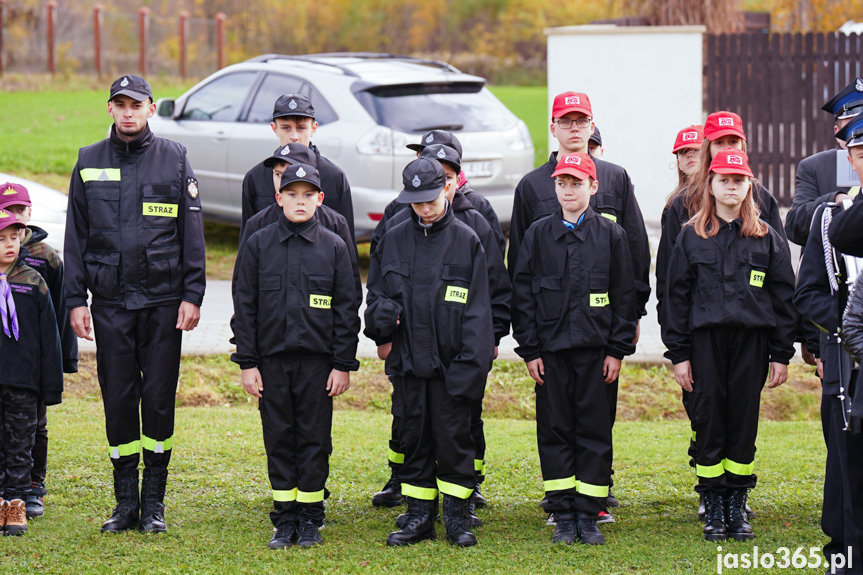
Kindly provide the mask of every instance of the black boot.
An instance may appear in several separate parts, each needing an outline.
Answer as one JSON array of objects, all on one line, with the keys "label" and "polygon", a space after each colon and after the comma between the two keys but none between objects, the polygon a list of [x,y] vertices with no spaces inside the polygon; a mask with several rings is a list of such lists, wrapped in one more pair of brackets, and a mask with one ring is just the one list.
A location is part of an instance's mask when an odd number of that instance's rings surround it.
[{"label": "black boot", "polygon": [[145,467],[141,487],[141,516],[139,527],[141,531],[152,533],[162,533],[166,531],[166,526],[164,518],[164,499],[168,472],[166,468]]},{"label": "black boot", "polygon": [[[606,542],[604,536],[597,526],[596,519],[596,515],[580,512],[576,516],[576,530],[579,538],[583,544],[592,545],[602,545]],[[560,519],[558,519],[558,524],[560,523]]]},{"label": "black boot", "polygon": [[403,546],[417,543],[424,540],[435,539],[435,533],[432,501],[422,500],[411,497],[405,497],[408,505],[406,522],[399,531],[391,532],[388,537],[386,543],[391,546]]},{"label": "black boot", "polygon": [[443,495],[443,517],[446,530],[446,538],[451,544],[462,547],[472,546],[476,544],[477,540],[473,533],[468,529],[468,499],[462,499],[449,495]]},{"label": "black boot", "polygon": [[748,493],[748,489],[734,489],[727,492],[724,499],[726,507],[726,518],[727,532],[734,540],[741,541],[754,539],[753,529],[747,519],[747,515],[745,510]]},{"label": "black boot", "polygon": [[562,543],[571,545],[578,541],[578,536],[576,524],[576,514],[569,512],[559,512],[554,515],[556,520],[555,529],[552,538],[552,543]]},{"label": "black boot", "polygon": [[467,527],[469,528],[478,527],[482,525],[481,519],[476,514],[477,505],[473,495],[467,499]]},{"label": "black boot", "polygon": [[405,499],[401,492],[401,484],[398,473],[398,468],[393,467],[390,478],[380,492],[375,493],[372,499],[372,505],[376,507],[394,507],[403,504]]},{"label": "black boot", "polygon": [[136,527],[139,519],[138,471],[138,469],[113,469],[114,485],[114,490],[117,506],[113,509],[112,516],[102,525],[101,532],[118,533]]},{"label": "black boot", "polygon": [[699,521],[704,522],[706,515],[706,509],[704,501],[704,495],[699,493],[699,500],[697,514]]},{"label": "black boot", "polygon": [[300,503],[299,506],[298,532],[297,547],[311,547],[317,545],[322,545],[323,541],[319,531],[324,522],[325,516],[324,505],[323,501],[314,503]]},{"label": "black boot", "polygon": [[705,525],[703,529],[703,533],[705,540],[712,541],[721,541],[727,539],[727,531],[725,521],[725,513],[723,497],[722,493],[715,491],[705,491],[703,495],[705,506]]},{"label": "black boot", "polygon": [[[431,501],[432,505],[432,509],[431,516],[433,521],[438,521],[440,518],[439,504],[439,500],[437,497]],[[401,514],[397,516],[395,523],[397,528],[402,529],[407,522],[408,514],[407,512]]]},{"label": "black boot", "polygon": [[476,509],[480,509],[485,507],[487,502],[480,490],[481,481],[478,478],[476,483],[474,489],[473,493],[471,497]]}]

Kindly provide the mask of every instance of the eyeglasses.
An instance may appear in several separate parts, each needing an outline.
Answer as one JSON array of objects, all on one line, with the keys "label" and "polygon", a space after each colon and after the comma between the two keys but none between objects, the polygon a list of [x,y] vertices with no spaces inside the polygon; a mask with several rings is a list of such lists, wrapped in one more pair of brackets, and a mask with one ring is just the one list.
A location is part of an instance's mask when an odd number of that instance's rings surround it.
[{"label": "eyeglasses", "polygon": [[586,128],[592,123],[592,118],[584,116],[574,120],[565,118],[561,119],[555,120],[559,127],[564,130],[572,128],[573,123],[579,128]]}]

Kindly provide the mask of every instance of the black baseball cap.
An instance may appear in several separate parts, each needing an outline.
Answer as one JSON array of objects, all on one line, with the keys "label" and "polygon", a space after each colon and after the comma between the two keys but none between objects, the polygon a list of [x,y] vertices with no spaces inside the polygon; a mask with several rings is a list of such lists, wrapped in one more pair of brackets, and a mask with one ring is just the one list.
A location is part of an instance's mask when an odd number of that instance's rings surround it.
[{"label": "black baseball cap", "polygon": [[402,177],[404,188],[395,200],[401,203],[420,203],[432,201],[438,198],[446,183],[444,170],[439,161],[423,157],[412,161],[404,168]]},{"label": "black baseball cap", "polygon": [[592,142],[601,147],[602,147],[602,141],[600,132],[597,126],[594,123],[594,130],[592,134],[589,139],[589,142]]},{"label": "black baseball cap", "polygon": [[459,158],[461,158],[463,151],[460,141],[450,132],[442,130],[431,130],[423,135],[420,144],[407,144],[407,148],[420,153],[426,146],[434,144],[443,144],[454,148],[458,153]]},{"label": "black baseball cap", "polygon": [[273,115],[273,120],[281,117],[294,116],[299,116],[308,117],[314,119],[315,115],[314,107],[308,97],[295,93],[282,95],[278,98],[274,106]]},{"label": "black baseball cap", "polygon": [[851,118],[863,111],[863,79],[858,77],[822,106],[822,110],[826,111],[834,115],[837,120]]},{"label": "black baseball cap", "polygon": [[440,144],[434,144],[425,147],[420,154],[419,158],[427,158],[447,163],[454,169],[457,174],[461,171],[461,160],[456,150],[448,145]]},{"label": "black baseball cap", "polygon": [[285,170],[281,176],[280,191],[290,184],[297,182],[305,182],[315,186],[320,192],[321,188],[319,172],[313,165],[299,163],[292,165]]},{"label": "black baseball cap", "polygon": [[130,97],[137,101],[143,101],[149,98],[152,102],[153,96],[152,89],[148,82],[140,76],[134,75],[126,75],[114,81],[110,89],[109,102],[118,95],[125,95]]},{"label": "black baseball cap", "polygon": [[286,162],[290,164],[304,164],[316,167],[317,163],[317,159],[313,151],[306,145],[299,143],[289,143],[278,148],[272,153],[274,154],[262,162],[265,167],[271,168],[278,162]]}]

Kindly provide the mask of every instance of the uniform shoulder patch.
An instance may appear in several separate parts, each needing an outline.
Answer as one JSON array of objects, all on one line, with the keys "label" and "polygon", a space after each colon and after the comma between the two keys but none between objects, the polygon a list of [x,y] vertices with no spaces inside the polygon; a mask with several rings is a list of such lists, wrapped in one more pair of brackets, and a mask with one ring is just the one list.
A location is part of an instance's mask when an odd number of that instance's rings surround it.
[{"label": "uniform shoulder patch", "polygon": [[193,199],[197,199],[199,194],[198,185],[196,178],[192,177],[188,177],[186,183],[187,192],[189,196]]}]

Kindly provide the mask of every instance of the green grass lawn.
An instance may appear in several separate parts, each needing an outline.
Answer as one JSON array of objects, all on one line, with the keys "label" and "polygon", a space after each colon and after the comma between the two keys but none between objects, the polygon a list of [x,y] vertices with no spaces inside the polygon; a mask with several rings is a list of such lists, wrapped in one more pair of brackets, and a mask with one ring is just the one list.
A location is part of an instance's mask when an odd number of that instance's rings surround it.
[{"label": "green grass lawn", "polygon": [[[686,422],[620,422],[615,429],[615,492],[624,505],[615,512],[617,523],[601,527],[607,538],[605,547],[552,547],[544,515],[537,505],[543,493],[532,421],[493,419],[486,422],[489,470],[484,489],[490,505],[478,513],[486,524],[477,529],[479,546],[465,550],[452,548],[444,539],[443,525],[438,525],[438,540],[403,549],[386,548],[384,541],[399,510],[372,509],[369,498],[387,479],[386,454],[389,417],[377,413],[336,411],[334,427],[334,450],[328,487],[332,490],[322,549],[275,552],[265,548],[272,531],[266,514],[271,505],[258,412],[251,406],[180,408],[177,414],[176,445],[167,499],[168,535],[154,537],[133,533],[103,537],[98,529],[112,507],[110,464],[105,454],[102,407],[96,398],[72,398],[50,410],[51,443],[46,517],[32,521],[24,538],[0,538],[0,573],[268,573],[272,572],[517,573],[715,573],[716,545],[702,540],[695,516],[696,497],[685,451],[689,434]],[[756,471],[760,481],[750,500],[759,515],[753,523],[761,552],[824,544],[818,523],[824,450],[818,423],[762,423]],[[751,552],[752,544],[723,542],[725,551]]]},{"label": "green grass lawn", "polygon": [[493,86],[489,89],[518,117],[527,124],[533,142],[535,153],[535,167],[548,161],[549,150],[548,141],[550,118],[548,114],[547,87],[543,86],[530,87],[518,86]]}]

